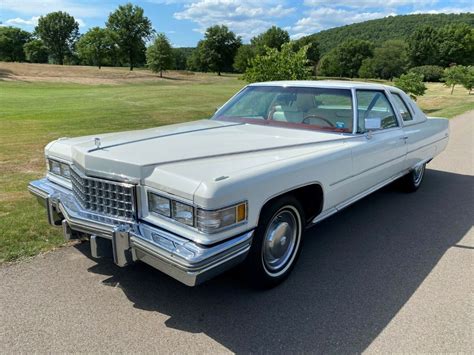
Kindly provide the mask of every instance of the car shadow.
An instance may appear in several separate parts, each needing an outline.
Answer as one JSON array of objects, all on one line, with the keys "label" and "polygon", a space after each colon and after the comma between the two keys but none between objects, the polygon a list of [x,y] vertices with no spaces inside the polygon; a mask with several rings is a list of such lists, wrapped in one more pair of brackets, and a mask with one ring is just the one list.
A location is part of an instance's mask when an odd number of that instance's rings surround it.
[{"label": "car shadow", "polygon": [[[427,169],[424,183],[416,194],[401,193],[392,185],[382,189],[307,231],[301,256],[292,274],[285,283],[269,291],[257,291],[249,288],[236,277],[236,272],[229,272],[196,288],[189,288],[141,263],[125,268],[118,268],[110,260],[102,259],[88,271],[110,276],[103,284],[120,287],[136,308],[169,315],[166,326],[188,332],[205,334],[233,352],[291,352],[354,353],[362,352],[388,324],[413,294],[448,249],[456,245],[473,225],[473,189],[474,177]],[[77,246],[79,250],[90,257],[88,242]]]},{"label": "car shadow", "polygon": [[432,114],[430,113],[436,112],[440,110],[439,108],[427,109],[425,109],[427,108],[423,109],[423,112],[427,115]]}]

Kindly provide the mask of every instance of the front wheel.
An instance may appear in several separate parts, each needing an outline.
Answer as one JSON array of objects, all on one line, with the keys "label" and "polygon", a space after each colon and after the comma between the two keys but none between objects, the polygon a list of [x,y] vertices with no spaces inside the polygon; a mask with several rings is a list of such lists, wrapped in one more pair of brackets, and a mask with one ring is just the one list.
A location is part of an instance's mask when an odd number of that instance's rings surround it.
[{"label": "front wheel", "polygon": [[420,186],[423,180],[425,172],[426,164],[420,164],[411,170],[408,174],[401,178],[401,181],[403,189],[407,192],[415,192]]},{"label": "front wheel", "polygon": [[299,202],[291,196],[287,196],[279,199],[263,209],[260,222],[255,232],[250,252],[243,266],[247,277],[254,286],[261,288],[268,288],[273,287],[281,283],[291,272],[301,251],[302,237],[304,225],[304,220],[303,210]]}]

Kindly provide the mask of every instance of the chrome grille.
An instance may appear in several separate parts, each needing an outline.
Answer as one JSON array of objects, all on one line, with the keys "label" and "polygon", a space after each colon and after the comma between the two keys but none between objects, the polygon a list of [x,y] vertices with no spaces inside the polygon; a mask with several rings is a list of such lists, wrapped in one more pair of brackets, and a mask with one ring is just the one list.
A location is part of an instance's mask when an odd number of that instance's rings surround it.
[{"label": "chrome grille", "polygon": [[131,184],[115,182],[110,180],[106,180],[88,177],[84,175],[74,167],[71,171],[71,178],[73,193],[78,202],[84,209],[93,213],[109,216],[113,218],[131,220],[136,217],[135,204],[135,187]]}]

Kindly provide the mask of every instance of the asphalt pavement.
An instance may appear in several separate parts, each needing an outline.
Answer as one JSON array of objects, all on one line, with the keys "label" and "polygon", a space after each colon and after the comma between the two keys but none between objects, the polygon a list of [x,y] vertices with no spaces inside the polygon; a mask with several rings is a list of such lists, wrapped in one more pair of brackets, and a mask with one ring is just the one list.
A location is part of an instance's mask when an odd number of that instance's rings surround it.
[{"label": "asphalt pavement", "polygon": [[319,224],[306,233],[303,250],[297,266],[288,280],[277,288],[263,292],[250,289],[232,271],[196,288],[189,288],[143,264],[120,268],[107,259],[92,260],[87,242],[63,248],[24,261],[0,266],[0,353],[25,352],[129,352],[194,353],[303,352],[322,353],[453,352],[474,353],[474,148],[474,110],[451,120],[451,138],[447,150],[430,163],[420,190],[413,194],[402,193],[393,186],[388,186]]}]

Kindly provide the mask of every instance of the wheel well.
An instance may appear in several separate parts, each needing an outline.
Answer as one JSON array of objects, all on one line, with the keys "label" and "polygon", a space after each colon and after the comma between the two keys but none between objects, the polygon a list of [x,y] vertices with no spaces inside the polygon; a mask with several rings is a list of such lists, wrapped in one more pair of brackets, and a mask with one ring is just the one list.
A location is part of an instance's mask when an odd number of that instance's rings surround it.
[{"label": "wheel well", "polygon": [[303,208],[306,220],[307,223],[312,220],[322,211],[324,198],[323,194],[323,190],[319,184],[312,184],[304,186],[286,192],[280,195],[274,197],[265,203],[262,210],[267,206],[283,196],[290,195],[295,197],[301,204]]}]

